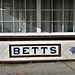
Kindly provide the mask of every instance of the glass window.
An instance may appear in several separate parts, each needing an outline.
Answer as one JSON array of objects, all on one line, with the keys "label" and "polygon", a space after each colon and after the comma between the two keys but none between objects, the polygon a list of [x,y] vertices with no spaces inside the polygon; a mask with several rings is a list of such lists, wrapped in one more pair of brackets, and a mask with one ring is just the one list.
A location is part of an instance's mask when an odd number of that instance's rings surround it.
[{"label": "glass window", "polygon": [[0,22],[1,20],[1,9],[0,11]]},{"label": "glass window", "polygon": [[14,9],[25,9],[25,0],[14,0]]},{"label": "glass window", "polygon": [[2,2],[3,6],[2,4],[3,9],[13,9],[13,0],[2,0],[3,4]]},{"label": "glass window", "polygon": [[6,22],[2,23],[4,24],[4,29],[3,27],[4,33],[12,33],[13,31],[13,23],[11,22]]},{"label": "glass window", "polygon": [[0,1],[0,10],[2,8],[1,1],[1,0]]},{"label": "glass window", "polygon": [[62,9],[63,5],[63,0],[53,0],[53,9]]},{"label": "glass window", "polygon": [[6,21],[13,21],[13,11],[9,10],[4,10],[3,13],[3,20]]},{"label": "glass window", "polygon": [[37,29],[36,22],[28,22],[27,21],[26,26],[27,31],[25,32],[29,33],[30,31],[30,33],[34,32],[34,33],[38,31],[36,31]]},{"label": "glass window", "polygon": [[67,9],[74,9],[74,0],[64,0],[64,8]]},{"label": "glass window", "polygon": [[14,20],[17,21],[24,21],[25,19],[25,11],[14,11]]},{"label": "glass window", "polygon": [[47,33],[51,32],[51,23],[49,22],[42,22],[41,29],[42,31],[40,32],[49,32]]},{"label": "glass window", "polygon": [[44,21],[50,21],[51,19],[51,11],[42,11],[41,14],[41,20]]},{"label": "glass window", "polygon": [[14,26],[15,30],[15,33],[22,33],[23,28],[22,30],[23,26],[23,22],[15,22],[14,24],[15,28]]},{"label": "glass window", "polygon": [[73,31],[74,27],[73,29],[75,23],[74,22],[75,18],[74,20],[75,17],[74,12],[75,12],[74,7],[74,0],[43,0],[45,1],[41,0],[41,31],[44,32],[73,32],[74,30]]},{"label": "glass window", "polygon": [[53,22],[53,32],[62,32],[62,23],[60,22]]},{"label": "glass window", "polygon": [[64,20],[67,21],[73,21],[73,13],[75,12],[71,11],[64,11]]},{"label": "glass window", "polygon": [[41,0],[41,8],[44,9],[51,9],[51,0]]},{"label": "glass window", "polygon": [[36,11],[27,11],[26,14],[26,21],[36,21],[36,17],[38,17],[36,15]]},{"label": "glass window", "polygon": [[53,11],[53,21],[62,21],[62,11]]},{"label": "glass window", "polygon": [[0,34],[2,31],[2,23],[0,21]]},{"label": "glass window", "polygon": [[73,22],[65,22],[64,29],[65,32],[73,32]]},{"label": "glass window", "polygon": [[36,9],[36,0],[26,0],[26,9]]},{"label": "glass window", "polygon": [[38,33],[36,32],[43,33],[48,33],[63,32],[74,32],[75,30],[75,0],[0,0],[0,34],[1,32],[4,33]]}]

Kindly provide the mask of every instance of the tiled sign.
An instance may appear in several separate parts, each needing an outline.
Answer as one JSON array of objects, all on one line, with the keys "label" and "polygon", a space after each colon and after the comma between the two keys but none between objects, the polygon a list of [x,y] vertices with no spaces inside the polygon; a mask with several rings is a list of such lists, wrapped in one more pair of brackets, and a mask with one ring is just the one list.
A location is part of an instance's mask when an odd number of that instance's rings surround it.
[{"label": "tiled sign", "polygon": [[34,61],[53,61],[68,60],[75,60],[75,40],[38,40],[28,41],[24,40],[26,41],[0,41],[0,62],[19,62]]},{"label": "tiled sign", "polygon": [[61,54],[61,45],[59,44],[35,44],[37,45],[33,44],[30,44],[26,45],[28,44],[22,45],[23,44],[19,45],[12,45],[8,46],[11,47],[9,49],[10,53],[10,57],[38,57],[42,56],[40,57],[45,56],[43,57],[50,56],[48,57],[53,56],[60,56]]}]

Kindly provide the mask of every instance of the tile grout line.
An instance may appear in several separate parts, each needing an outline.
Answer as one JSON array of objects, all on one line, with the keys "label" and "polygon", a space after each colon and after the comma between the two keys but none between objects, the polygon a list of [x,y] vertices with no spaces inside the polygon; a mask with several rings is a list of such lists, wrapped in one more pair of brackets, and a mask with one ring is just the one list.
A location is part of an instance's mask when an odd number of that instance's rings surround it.
[{"label": "tile grout line", "polygon": [[65,63],[64,64],[75,74],[75,70],[71,67]]}]

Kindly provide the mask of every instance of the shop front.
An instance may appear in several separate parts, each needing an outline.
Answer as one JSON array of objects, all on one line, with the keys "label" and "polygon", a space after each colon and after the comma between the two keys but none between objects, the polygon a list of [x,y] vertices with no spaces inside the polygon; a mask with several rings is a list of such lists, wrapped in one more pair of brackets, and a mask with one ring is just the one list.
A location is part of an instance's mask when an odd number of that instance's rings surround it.
[{"label": "shop front", "polygon": [[75,0],[0,0],[0,62],[18,62],[35,61],[56,61],[75,60]]}]

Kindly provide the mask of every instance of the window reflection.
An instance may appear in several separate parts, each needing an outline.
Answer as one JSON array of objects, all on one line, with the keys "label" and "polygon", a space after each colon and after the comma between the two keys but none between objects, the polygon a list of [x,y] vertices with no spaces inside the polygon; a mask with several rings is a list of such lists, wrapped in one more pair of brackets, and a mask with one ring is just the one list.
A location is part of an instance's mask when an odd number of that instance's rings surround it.
[{"label": "window reflection", "polygon": [[62,11],[53,11],[53,20],[56,21],[62,21]]},{"label": "window reflection", "polygon": [[60,22],[54,22],[53,25],[53,32],[62,32],[62,23]]},{"label": "window reflection", "polygon": [[64,31],[67,32],[73,32],[73,22],[65,22]]},{"label": "window reflection", "polygon": [[41,29],[43,30],[40,32],[49,32],[47,33],[51,32],[51,23],[49,22],[42,22]]},{"label": "window reflection", "polygon": [[50,11],[42,11],[41,14],[41,20],[44,21],[50,21],[51,20],[51,16],[52,16]]},{"label": "window reflection", "polygon": [[53,9],[62,9],[63,0],[53,0]]},{"label": "window reflection", "polygon": [[13,11],[8,10],[4,10],[6,11],[3,11],[3,17],[4,15],[3,20],[6,21],[13,21]]},{"label": "window reflection", "polygon": [[67,9],[73,9],[74,7],[74,0],[64,0],[64,8]]},{"label": "window reflection", "polygon": [[36,9],[36,0],[26,0],[26,9]]},{"label": "window reflection", "polygon": [[14,0],[14,8],[17,9],[25,9],[25,0]]},{"label": "window reflection", "polygon": [[73,11],[64,11],[64,20],[67,21],[73,21]]},{"label": "window reflection", "polygon": [[32,22],[31,24],[31,22],[27,22],[26,25],[26,27],[27,31],[25,31],[29,33],[30,32],[37,32],[36,29],[37,31],[37,27],[36,22]]},{"label": "window reflection", "polygon": [[26,20],[29,21],[36,21],[36,11],[27,11],[26,14]]},{"label": "window reflection", "polygon": [[0,34],[2,31],[2,23],[0,21]]},{"label": "window reflection", "polygon": [[[36,0],[0,0],[0,30],[3,32],[22,32],[20,33],[26,32],[24,33],[29,32],[27,33],[33,32],[37,32],[37,25],[39,29],[40,28],[38,32],[63,32],[61,31],[68,32],[73,32],[74,30],[73,31],[74,27],[73,29],[74,25],[74,0],[40,0],[42,1],[38,0],[40,1]],[[40,18],[41,20],[38,19]],[[41,7],[40,5],[41,3]],[[38,20],[38,24],[37,22]],[[3,30],[2,28],[3,26]],[[42,26],[39,26],[40,25]]]},{"label": "window reflection", "polygon": [[13,0],[3,0],[3,9],[13,9]]},{"label": "window reflection", "polygon": [[41,8],[44,9],[51,9],[51,0],[41,0]]},{"label": "window reflection", "polygon": [[11,22],[5,22],[3,23],[4,27],[3,25],[4,29],[3,27],[4,33],[9,33],[13,32],[13,23]]}]

